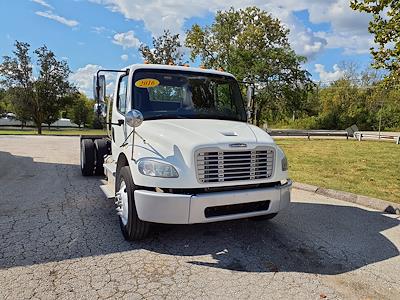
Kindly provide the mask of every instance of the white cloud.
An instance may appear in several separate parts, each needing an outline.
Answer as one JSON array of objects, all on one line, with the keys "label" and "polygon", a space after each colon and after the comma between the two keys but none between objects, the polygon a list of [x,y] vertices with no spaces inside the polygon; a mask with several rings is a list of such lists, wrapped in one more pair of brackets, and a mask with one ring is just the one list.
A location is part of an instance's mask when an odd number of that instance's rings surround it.
[{"label": "white cloud", "polygon": [[366,54],[370,52],[370,48],[374,46],[374,40],[372,35],[369,35],[361,37],[358,34],[340,33],[335,34],[323,32],[317,32],[316,35],[327,40],[328,44],[327,43],[327,48],[335,49],[336,48],[343,48],[343,52],[345,55],[360,54]]},{"label": "white cloud", "polygon": [[[78,69],[72,74],[70,76],[70,81],[75,84],[80,92],[85,93],[89,97],[93,97],[93,78],[96,73],[99,69],[103,69],[103,67],[99,65],[91,64],[87,64],[87,65]],[[107,86],[106,89],[107,94],[110,95],[114,93],[115,81],[115,74],[111,73],[106,73]]]},{"label": "white cloud", "polygon": [[47,11],[45,12],[41,11],[37,11],[36,14],[42,17],[48,18],[70,27],[76,27],[79,23],[78,21],[64,18],[64,17],[58,15],[51,11]]},{"label": "white cloud", "polygon": [[125,49],[130,48],[137,48],[140,46],[140,42],[138,38],[135,36],[133,31],[127,31],[129,32],[118,33],[114,35],[113,39],[113,43],[121,46]]},{"label": "white cloud", "polygon": [[[343,48],[345,54],[366,52],[370,41],[370,35],[367,30],[370,16],[354,11],[350,8],[348,0],[325,0],[321,1],[309,0],[272,0],[268,1],[262,0],[211,0],[207,1],[189,0],[171,0],[159,1],[137,0],[88,0],[94,3],[105,5],[110,11],[121,13],[125,18],[138,21],[143,21],[145,28],[155,35],[159,35],[165,29],[169,29],[173,32],[184,34],[183,27],[185,21],[193,17],[204,17],[211,12],[228,9],[232,6],[236,8],[241,8],[254,5],[271,12],[275,16],[280,18],[288,27],[291,31],[290,40],[294,48],[298,53],[311,57],[323,51],[325,47],[332,48]],[[315,24],[327,23],[332,26],[328,36],[321,36],[307,28],[300,21],[295,18],[294,12],[305,10],[309,11],[310,21]],[[338,43],[337,39],[348,39],[352,42],[357,39],[358,43]]]},{"label": "white cloud", "polygon": [[101,34],[107,30],[104,26],[93,26],[92,29],[93,32],[99,34]]},{"label": "white cloud", "polygon": [[127,54],[123,54],[122,56],[121,54],[121,58],[123,61],[127,61],[129,58],[129,56]]},{"label": "white cloud", "polygon": [[53,7],[44,0],[30,0],[33,2],[43,6],[50,9],[53,9]]},{"label": "white cloud", "polygon": [[98,65],[89,64],[85,66],[81,68],[80,68],[70,75],[70,79],[77,87],[80,91],[86,93],[89,97],[93,88],[93,77],[99,69],[103,68],[102,67]]},{"label": "white cloud", "polygon": [[316,55],[322,52],[326,47],[328,43],[324,37],[317,36],[311,29],[307,28],[302,24],[298,20],[292,16],[288,16],[285,21],[285,24],[290,30],[289,40],[292,46],[296,53],[307,57],[311,59]]},{"label": "white cloud", "polygon": [[335,81],[344,77],[345,73],[344,69],[343,71],[336,63],[333,67],[333,71],[331,72],[325,70],[325,66],[321,64],[315,64],[315,70],[319,75],[320,81],[325,82],[330,82]]}]

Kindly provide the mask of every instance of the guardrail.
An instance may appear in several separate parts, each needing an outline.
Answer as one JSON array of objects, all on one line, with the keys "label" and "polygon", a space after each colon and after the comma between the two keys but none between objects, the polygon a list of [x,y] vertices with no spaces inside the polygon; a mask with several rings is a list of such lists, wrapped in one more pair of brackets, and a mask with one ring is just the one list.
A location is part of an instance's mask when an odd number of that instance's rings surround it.
[{"label": "guardrail", "polygon": [[266,131],[272,136],[277,137],[307,137],[309,140],[312,137],[342,137],[347,139],[354,138],[361,142],[364,139],[389,140],[393,140],[396,144],[400,144],[400,134],[393,133],[387,134],[389,133],[367,132],[355,131],[354,133],[345,131],[325,130],[304,130],[282,129],[271,129]]},{"label": "guardrail", "polygon": [[315,137],[342,137],[347,139],[354,136],[345,131],[321,130],[303,130],[283,129],[281,130],[274,129],[266,131],[272,136],[277,136],[277,137],[281,136],[292,137],[290,136],[297,137],[295,136],[302,137],[306,137],[309,139],[314,136]]},{"label": "guardrail", "polygon": [[383,139],[384,140],[392,140],[397,144],[399,145],[400,143],[400,135],[396,135],[381,133],[367,133],[358,131],[354,133],[354,137],[359,141],[362,141],[363,138],[375,139],[379,140]]}]

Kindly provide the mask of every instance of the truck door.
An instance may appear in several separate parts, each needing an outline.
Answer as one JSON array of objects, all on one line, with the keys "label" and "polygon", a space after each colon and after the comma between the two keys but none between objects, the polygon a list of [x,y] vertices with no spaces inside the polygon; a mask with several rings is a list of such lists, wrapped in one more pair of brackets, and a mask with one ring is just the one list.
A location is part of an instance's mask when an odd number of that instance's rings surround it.
[{"label": "truck door", "polygon": [[113,142],[112,145],[112,151],[114,160],[118,160],[118,156],[122,149],[120,147],[124,142],[127,136],[125,120],[125,115],[127,111],[128,103],[128,81],[129,75],[123,75],[118,79],[118,84],[115,108],[117,108],[113,112],[113,123],[120,123],[120,126],[116,125],[112,125],[112,131],[111,133]]}]

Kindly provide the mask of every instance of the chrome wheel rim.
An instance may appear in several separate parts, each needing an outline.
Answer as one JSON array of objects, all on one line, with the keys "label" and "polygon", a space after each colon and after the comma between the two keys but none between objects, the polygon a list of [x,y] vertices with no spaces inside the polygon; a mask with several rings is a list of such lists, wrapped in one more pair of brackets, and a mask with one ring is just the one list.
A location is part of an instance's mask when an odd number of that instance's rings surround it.
[{"label": "chrome wheel rim", "polygon": [[123,225],[126,226],[128,222],[128,215],[129,217],[128,208],[129,208],[128,203],[128,195],[126,185],[124,181],[122,180],[120,184],[120,186],[119,190],[116,194],[116,201],[115,203],[117,207],[116,209],[119,216]]}]

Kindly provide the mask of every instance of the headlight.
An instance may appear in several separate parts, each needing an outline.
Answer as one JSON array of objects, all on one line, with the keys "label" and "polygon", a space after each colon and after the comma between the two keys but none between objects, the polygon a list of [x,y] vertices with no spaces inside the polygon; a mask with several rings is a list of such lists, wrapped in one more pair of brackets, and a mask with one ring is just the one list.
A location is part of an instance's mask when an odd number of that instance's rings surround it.
[{"label": "headlight", "polygon": [[163,163],[157,161],[149,160],[141,160],[138,165],[138,169],[141,174],[148,176],[157,177],[172,178],[176,178],[179,176],[177,171],[176,170],[172,165]]},{"label": "headlight", "polygon": [[286,156],[284,156],[281,161],[282,169],[282,171],[287,171],[288,169],[288,161]]}]

